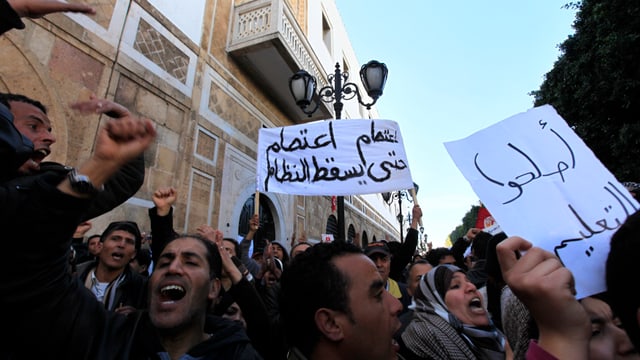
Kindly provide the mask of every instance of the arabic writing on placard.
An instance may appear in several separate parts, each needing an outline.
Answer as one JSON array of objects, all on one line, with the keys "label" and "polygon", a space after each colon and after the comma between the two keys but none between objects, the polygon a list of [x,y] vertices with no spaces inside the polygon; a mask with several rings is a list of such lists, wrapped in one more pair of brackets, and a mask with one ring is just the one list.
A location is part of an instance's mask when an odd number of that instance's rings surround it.
[{"label": "arabic writing on placard", "polygon": [[374,193],[412,186],[408,164],[399,130],[395,122],[387,120],[343,120],[339,121],[328,121],[271,129],[260,130],[258,168],[258,186],[260,191],[269,192],[282,192],[305,195],[338,195]]},{"label": "arabic writing on placard", "polygon": [[[590,221],[584,218],[571,204],[566,204],[574,218],[580,225],[575,238],[566,239],[561,241],[560,244],[554,247],[555,254],[560,256],[560,249],[566,247],[568,243],[585,240],[591,238],[595,235],[603,233],[608,231],[613,232],[619,228],[627,217],[633,213],[639,210],[638,203],[623,186],[609,182],[601,188],[612,197],[610,203],[603,207],[604,214],[603,218]],[[585,256],[591,256],[594,248],[590,246],[585,252]],[[607,219],[608,215],[612,218]]]},{"label": "arabic writing on placard", "polygon": [[489,210],[506,234],[522,236],[535,244],[555,253],[574,274],[578,295],[586,296],[604,290],[604,265],[611,236],[630,214],[640,209],[640,205],[603,165],[551,106],[545,105],[511,117],[460,140],[446,143],[447,150],[482,202]]},{"label": "arabic writing on placard", "polygon": [[[559,141],[566,147],[566,153],[569,163],[563,160],[558,160],[553,170],[543,173],[539,165],[534,161],[530,155],[511,142],[507,143],[507,147],[515,152],[519,156],[523,157],[526,162],[532,166],[528,171],[513,177],[513,180],[506,180],[506,185],[517,190],[517,193],[510,199],[506,200],[503,204],[507,204],[515,200],[521,196],[523,192],[523,187],[533,181],[543,176],[547,176],[558,175],[562,182],[564,182],[563,172],[569,169],[573,169],[576,165],[573,151],[567,142],[557,132],[550,128],[549,131],[556,136]],[[499,186],[505,186],[505,182],[498,179],[493,178],[482,170],[479,163],[480,151],[474,156],[474,163],[476,168],[481,175],[489,181]],[[543,120],[538,120],[542,129],[546,128],[548,123]],[[558,156],[563,155],[558,153]]]}]

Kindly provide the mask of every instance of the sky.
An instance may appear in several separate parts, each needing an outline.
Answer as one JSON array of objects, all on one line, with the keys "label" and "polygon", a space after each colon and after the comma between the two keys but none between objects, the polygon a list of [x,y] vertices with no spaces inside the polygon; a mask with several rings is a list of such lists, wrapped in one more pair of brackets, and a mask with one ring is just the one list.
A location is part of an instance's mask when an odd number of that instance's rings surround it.
[{"label": "sky", "polygon": [[449,1],[411,0],[400,2],[377,0],[335,0],[358,61],[363,64],[373,59],[387,64],[389,73],[384,93],[376,104],[380,118],[399,122],[413,180],[419,187],[417,198],[423,213],[423,224],[429,240],[435,247],[444,245],[449,234],[460,224],[472,205],[478,205],[480,200],[446,151],[444,142],[462,139],[501,120],[533,108],[533,97],[528,93],[538,89],[560,54],[558,45],[574,32],[575,10],[562,8],[564,1],[542,0]]}]

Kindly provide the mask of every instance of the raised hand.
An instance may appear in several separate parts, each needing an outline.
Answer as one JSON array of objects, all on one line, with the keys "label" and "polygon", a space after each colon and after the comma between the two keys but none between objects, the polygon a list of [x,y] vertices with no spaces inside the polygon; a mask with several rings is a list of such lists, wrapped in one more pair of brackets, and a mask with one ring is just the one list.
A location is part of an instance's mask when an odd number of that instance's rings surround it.
[{"label": "raised hand", "polygon": [[251,218],[249,222],[249,231],[254,232],[254,233],[259,229],[260,223],[259,216],[258,214],[254,214]]},{"label": "raised hand", "polygon": [[418,225],[421,223],[422,215],[423,217],[422,211],[420,207],[420,205],[414,205],[412,209],[412,218],[411,227],[415,229],[417,229]]},{"label": "raised hand", "polygon": [[477,228],[470,228],[465,235],[466,238],[470,240],[467,241],[473,241],[478,233],[482,231],[481,229]]},{"label": "raised hand", "polygon": [[85,114],[91,113],[104,114],[113,118],[123,118],[131,115],[130,111],[122,105],[110,100],[97,98],[95,94],[90,94],[89,100],[76,102],[71,104],[71,108]]},{"label": "raised hand", "polygon": [[519,237],[509,237],[496,246],[496,250],[504,279],[512,291],[528,309],[538,325],[539,333],[538,343],[544,349],[559,359],[583,359],[588,358],[588,346],[591,335],[591,329],[590,320],[582,305],[577,301],[573,275],[560,261],[554,254],[537,247],[533,247],[531,243]]},{"label": "raised hand", "polygon": [[66,12],[83,13],[89,15],[95,15],[96,13],[95,9],[88,5],[79,3],[69,3],[61,1],[49,0],[6,0],[9,4],[16,12],[21,17],[38,18],[51,13],[62,12]]},{"label": "raised hand", "polygon": [[[210,226],[206,224],[205,224],[198,226],[196,229],[197,234],[215,243],[217,243],[216,241],[217,231]],[[222,234],[221,231],[220,234]],[[221,241],[222,237],[220,240]]]},{"label": "raised hand", "polygon": [[[108,179],[124,165],[143,153],[155,139],[156,133],[153,122],[149,119],[140,118],[132,116],[127,116],[118,120],[108,119],[98,132],[93,155],[78,168],[78,173],[88,176],[92,183],[97,188],[104,184]],[[88,194],[79,194],[71,188],[70,182],[66,180],[60,184],[59,189],[64,192],[82,197],[88,197]]]},{"label": "raised hand", "polygon": [[224,248],[223,235],[222,231],[212,229],[209,225],[204,224],[197,228],[198,233],[210,240],[211,240],[217,245],[221,258],[222,262],[223,272],[226,273],[234,285],[242,279],[242,274],[235,264],[234,264],[230,253]]},{"label": "raised hand", "polygon": [[155,191],[152,195],[152,200],[157,209],[157,214],[160,216],[164,216],[168,215],[171,209],[177,198],[177,190],[173,187],[161,187]]},{"label": "raised hand", "polygon": [[84,221],[78,225],[74,233],[73,238],[80,238],[84,237],[87,232],[92,228],[92,223],[89,221]]}]

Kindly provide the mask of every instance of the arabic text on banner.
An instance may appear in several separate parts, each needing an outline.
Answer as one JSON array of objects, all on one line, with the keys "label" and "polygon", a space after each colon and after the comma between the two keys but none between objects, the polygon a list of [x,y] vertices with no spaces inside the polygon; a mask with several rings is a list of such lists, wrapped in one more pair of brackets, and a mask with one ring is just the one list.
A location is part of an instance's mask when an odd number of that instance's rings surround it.
[{"label": "arabic text on banner", "polygon": [[266,129],[261,129],[259,134],[257,168],[257,189],[262,192],[273,192],[300,195],[347,195],[368,194],[412,188],[413,184],[400,131],[397,123],[390,120],[349,119],[343,120],[322,121],[300,125]]},{"label": "arabic text on banner", "polygon": [[550,105],[545,105],[511,117],[460,140],[446,143],[446,149],[475,192],[505,233],[509,236],[520,236],[545,249],[555,253],[567,268],[571,270],[576,281],[577,296],[581,298],[606,290],[604,269],[611,236],[620,226],[627,216],[639,209],[640,205],[595,156],[592,152]]}]

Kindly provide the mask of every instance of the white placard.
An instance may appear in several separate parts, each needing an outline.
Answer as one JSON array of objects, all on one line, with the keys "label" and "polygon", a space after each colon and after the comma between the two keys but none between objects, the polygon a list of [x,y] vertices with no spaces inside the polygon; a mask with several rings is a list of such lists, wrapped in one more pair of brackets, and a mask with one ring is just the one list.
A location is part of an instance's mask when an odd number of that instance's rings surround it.
[{"label": "white placard", "polygon": [[555,253],[572,272],[576,281],[577,297],[582,298],[605,290],[605,265],[610,238],[628,216],[639,209],[640,205],[595,156],[592,152],[550,105],[545,105],[511,117],[458,141],[444,143],[447,151],[481,200],[508,236],[518,235],[539,246]]},{"label": "white placard", "polygon": [[273,192],[300,195],[352,195],[377,193],[414,188],[400,131],[397,122],[386,120],[348,119],[316,122],[307,124],[267,129],[261,129],[259,135],[257,167],[257,187],[260,192]]}]

